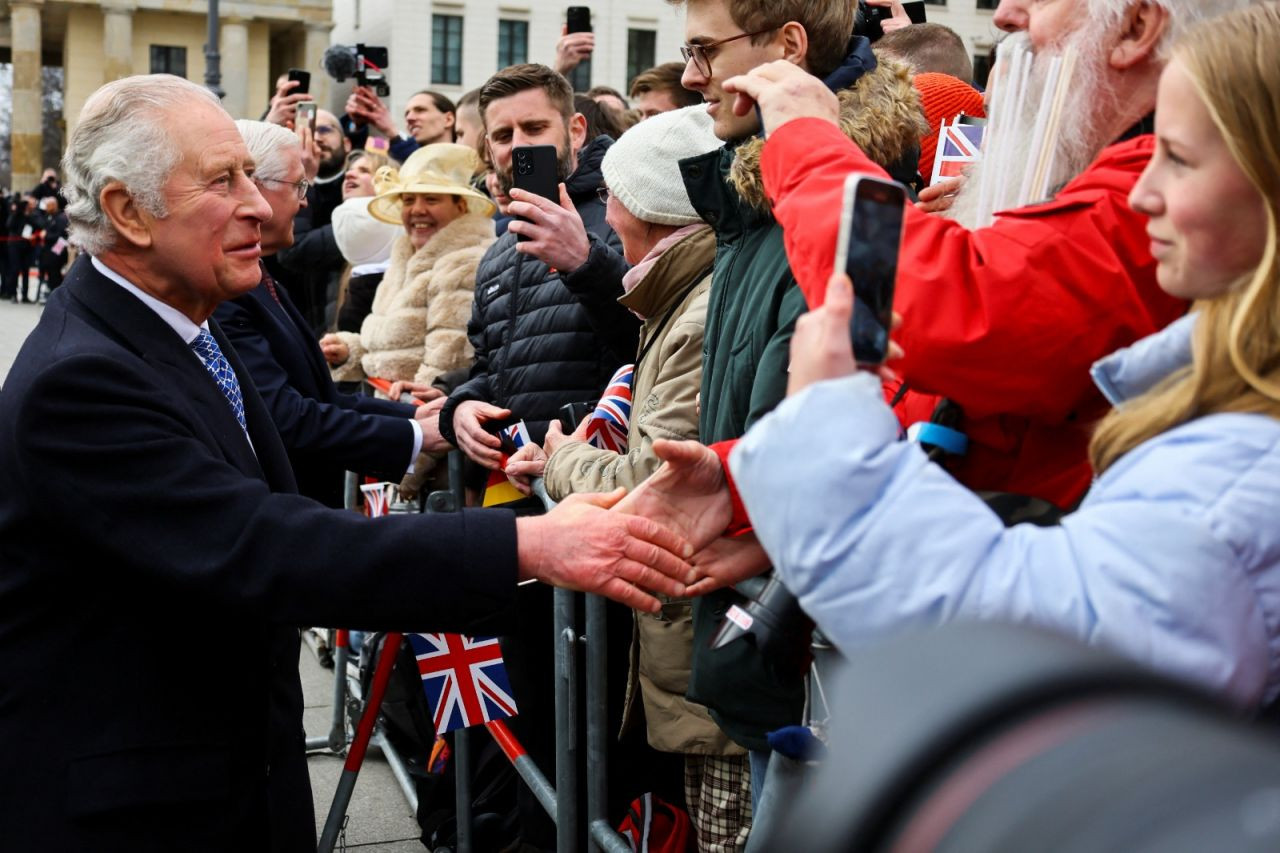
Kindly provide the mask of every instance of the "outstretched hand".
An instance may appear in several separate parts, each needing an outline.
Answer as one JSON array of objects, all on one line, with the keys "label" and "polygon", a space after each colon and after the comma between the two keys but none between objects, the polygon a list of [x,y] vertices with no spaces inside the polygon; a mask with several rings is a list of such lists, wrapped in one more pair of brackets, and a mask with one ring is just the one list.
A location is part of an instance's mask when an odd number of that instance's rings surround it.
[{"label": "outstretched hand", "polygon": [[733,585],[762,573],[770,567],[769,557],[753,533],[735,537],[721,537],[693,556],[692,561],[700,578],[686,590],[690,598],[703,595],[714,590]]},{"label": "outstretched hand", "polygon": [[720,536],[731,520],[732,506],[728,487],[719,457],[707,447],[695,441],[657,440],[653,444],[654,453],[665,462],[656,472],[628,494],[616,507],[617,511],[641,515],[667,526],[681,535],[697,549],[701,550]]},{"label": "outstretched hand", "polygon": [[534,579],[563,588],[602,595],[636,609],[655,613],[661,604],[649,591],[655,591],[671,597],[684,597],[686,584],[693,580],[694,570],[687,561],[694,549],[685,538],[657,521],[628,514],[617,506],[625,490],[618,489],[611,493],[572,495],[545,515],[517,518],[517,546],[520,579]]},{"label": "outstretched hand", "polygon": [[837,125],[839,114],[839,100],[822,81],[787,60],[776,60],[756,67],[747,74],[732,77],[725,81],[723,89],[734,95],[733,112],[742,117],[758,106],[764,128],[770,134],[783,124],[795,119],[809,117],[819,118]]}]

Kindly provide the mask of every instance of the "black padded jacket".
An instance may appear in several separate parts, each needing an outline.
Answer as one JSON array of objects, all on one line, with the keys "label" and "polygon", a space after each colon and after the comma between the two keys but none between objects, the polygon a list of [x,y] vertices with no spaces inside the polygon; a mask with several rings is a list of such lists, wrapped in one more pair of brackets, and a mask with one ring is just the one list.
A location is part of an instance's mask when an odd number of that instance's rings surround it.
[{"label": "black padded jacket", "polygon": [[533,440],[541,444],[548,424],[563,404],[598,399],[615,369],[635,356],[640,321],[616,301],[623,294],[621,280],[628,267],[621,254],[620,240],[604,220],[605,208],[595,192],[602,183],[600,164],[612,140],[601,135],[579,151],[578,167],[565,183],[569,194],[586,227],[590,245],[587,262],[571,273],[559,274],[535,258],[516,252],[516,234],[508,232],[490,247],[478,265],[473,310],[467,331],[477,357],[468,380],[453,392],[440,414],[441,435],[456,446],[453,418],[457,405],[469,399],[487,402],[512,410],[511,422],[525,420]]}]

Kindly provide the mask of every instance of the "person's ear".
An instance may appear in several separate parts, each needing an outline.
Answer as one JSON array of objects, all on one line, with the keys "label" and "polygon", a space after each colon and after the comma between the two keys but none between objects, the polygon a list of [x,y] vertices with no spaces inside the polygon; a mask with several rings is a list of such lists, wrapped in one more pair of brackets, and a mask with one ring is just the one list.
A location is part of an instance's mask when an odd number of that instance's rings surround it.
[{"label": "person's ear", "polygon": [[575,113],[569,121],[569,131],[571,148],[575,153],[579,150],[586,144],[587,120],[581,113]]},{"label": "person's ear", "polygon": [[791,21],[782,26],[776,40],[783,52],[782,58],[807,70],[808,37],[805,28],[799,22]]},{"label": "person's ear", "polygon": [[1109,56],[1109,63],[1115,70],[1127,70],[1153,59],[1159,46],[1169,27],[1169,11],[1161,4],[1147,0],[1140,0],[1131,5],[1125,14],[1119,42],[1112,49]]},{"label": "person's ear", "polygon": [[154,240],[151,229],[155,219],[139,205],[121,181],[111,181],[103,188],[99,196],[99,204],[119,237],[138,248],[149,248]]},{"label": "person's ear", "polygon": [[444,112],[445,119],[444,126],[447,128],[454,128],[456,125],[456,112]]}]

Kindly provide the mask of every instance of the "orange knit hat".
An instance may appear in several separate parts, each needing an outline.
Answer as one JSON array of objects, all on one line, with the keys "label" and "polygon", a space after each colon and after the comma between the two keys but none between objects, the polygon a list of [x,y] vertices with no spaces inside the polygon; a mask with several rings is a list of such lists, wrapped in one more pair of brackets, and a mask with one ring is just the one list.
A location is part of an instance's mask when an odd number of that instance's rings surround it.
[{"label": "orange knit hat", "polygon": [[919,169],[926,186],[932,175],[938,135],[944,121],[949,122],[961,113],[975,117],[985,117],[983,95],[962,80],[947,74],[928,72],[915,75],[912,82],[919,93],[924,113],[930,128],[928,135],[921,139],[920,148]]}]

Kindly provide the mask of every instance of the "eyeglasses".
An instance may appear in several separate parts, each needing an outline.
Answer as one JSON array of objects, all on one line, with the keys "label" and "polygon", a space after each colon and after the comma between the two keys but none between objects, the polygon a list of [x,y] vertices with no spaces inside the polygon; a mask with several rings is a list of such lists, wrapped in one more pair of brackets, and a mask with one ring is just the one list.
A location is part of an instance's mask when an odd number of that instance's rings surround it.
[{"label": "eyeglasses", "polygon": [[307,191],[310,185],[309,181],[305,179],[295,182],[279,179],[262,177],[255,175],[253,178],[254,182],[260,184],[268,182],[284,185],[294,186],[299,201],[305,200]]},{"label": "eyeglasses", "polygon": [[607,204],[610,196],[610,192],[607,187],[602,186],[597,188],[596,192],[597,196],[602,204]]},{"label": "eyeglasses", "polygon": [[712,73],[710,62],[717,48],[725,44],[745,38],[752,37],[778,29],[774,27],[770,27],[759,31],[742,34],[714,41],[702,43],[688,43],[680,47],[681,54],[686,64],[691,61],[694,63],[695,67],[703,76],[710,77]]}]

